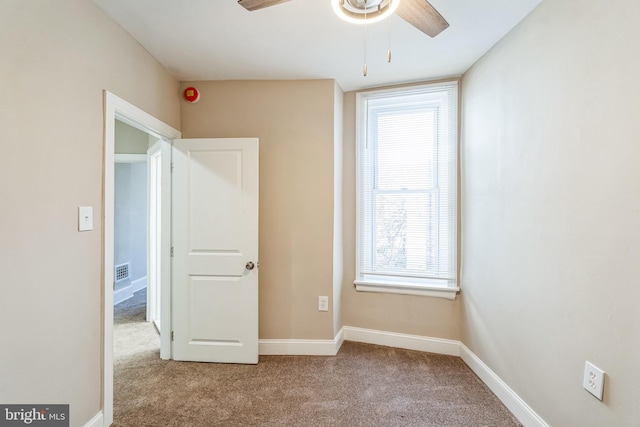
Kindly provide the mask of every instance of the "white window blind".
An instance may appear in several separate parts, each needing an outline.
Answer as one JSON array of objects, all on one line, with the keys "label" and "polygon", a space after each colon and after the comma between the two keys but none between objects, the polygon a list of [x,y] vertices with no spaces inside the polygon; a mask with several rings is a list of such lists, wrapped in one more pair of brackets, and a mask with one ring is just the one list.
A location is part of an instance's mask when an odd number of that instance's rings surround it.
[{"label": "white window blind", "polygon": [[357,192],[358,226],[356,284],[371,287],[415,289],[457,289],[457,130],[458,124],[457,81],[441,84],[359,93],[357,97],[357,165],[358,169]]}]

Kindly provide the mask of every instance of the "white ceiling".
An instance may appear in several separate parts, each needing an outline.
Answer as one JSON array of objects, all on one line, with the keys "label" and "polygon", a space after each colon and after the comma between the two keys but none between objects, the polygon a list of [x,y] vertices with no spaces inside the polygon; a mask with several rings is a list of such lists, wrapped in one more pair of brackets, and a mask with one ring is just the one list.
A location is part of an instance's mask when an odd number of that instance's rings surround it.
[{"label": "white ceiling", "polygon": [[[429,0],[451,25],[433,40],[395,15],[388,21],[369,25],[367,29],[367,55],[368,75],[363,77],[364,27],[341,21],[333,12],[330,0],[295,0],[250,13],[232,0],[93,0],[101,7],[170,71],[179,81],[206,80],[336,79],[344,91],[406,82],[427,80],[461,75],[536,6],[542,0]],[[392,63],[386,61],[389,40],[389,21],[391,27]]]}]

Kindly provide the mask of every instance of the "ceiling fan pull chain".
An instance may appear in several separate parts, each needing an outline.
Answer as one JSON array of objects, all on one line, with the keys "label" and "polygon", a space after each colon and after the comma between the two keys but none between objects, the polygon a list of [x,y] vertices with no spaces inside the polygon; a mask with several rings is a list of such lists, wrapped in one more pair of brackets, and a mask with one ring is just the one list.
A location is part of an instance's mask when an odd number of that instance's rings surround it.
[{"label": "ceiling fan pull chain", "polygon": [[363,74],[366,78],[367,74],[367,0],[364,0],[364,54],[364,59]]},{"label": "ceiling fan pull chain", "polygon": [[[387,57],[388,63],[390,63],[392,58],[391,47],[391,17],[389,17],[387,18],[388,22],[388,50]],[[391,2],[395,0],[390,0],[390,4],[391,6]]]}]

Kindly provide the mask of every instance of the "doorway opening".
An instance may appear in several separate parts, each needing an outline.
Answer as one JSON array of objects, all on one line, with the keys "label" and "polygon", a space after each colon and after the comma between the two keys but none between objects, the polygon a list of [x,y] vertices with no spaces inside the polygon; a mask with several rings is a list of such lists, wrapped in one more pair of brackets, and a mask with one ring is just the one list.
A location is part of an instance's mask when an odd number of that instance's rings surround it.
[{"label": "doorway opening", "polygon": [[[114,350],[114,420],[127,408],[127,401],[122,398],[122,390],[129,380],[127,367],[133,359],[141,367],[150,365],[153,358],[157,358],[160,347],[159,327],[159,276],[157,272],[161,267],[155,242],[160,240],[159,230],[152,226],[159,215],[155,206],[157,182],[152,181],[161,177],[150,168],[158,161],[147,154],[150,148],[159,141],[157,137],[116,119],[115,124],[114,185],[114,330],[113,346]],[[147,359],[141,359],[141,355],[146,355]]]},{"label": "doorway opening", "polygon": [[134,293],[141,291],[154,283],[150,283],[148,269],[148,240],[154,237],[149,229],[147,216],[148,186],[152,183],[148,182],[147,163],[147,151],[149,146],[156,142],[157,138],[116,119],[115,128],[114,203],[114,306],[133,297]]},{"label": "doorway opening", "polygon": [[[124,100],[105,90],[104,102],[105,108],[105,122],[103,168],[103,284],[104,295],[103,302],[103,358],[102,363],[103,403],[103,426],[110,426],[113,421],[113,405],[114,369],[113,346],[115,266],[114,262],[115,246],[115,176],[116,154],[116,126],[118,121],[135,128],[150,137],[155,138],[162,152],[170,156],[171,141],[180,138],[180,132]],[[169,267],[170,247],[170,218],[162,218],[159,229],[166,238],[161,240],[157,249],[161,266],[155,271],[159,272],[158,298],[161,305],[160,312],[169,313],[170,295],[170,271]],[[167,195],[160,203],[170,203],[170,161],[162,163],[161,179],[166,180],[160,192]],[[160,346],[160,356],[164,359],[170,358],[171,345],[169,333],[161,333]],[[170,320],[168,314],[158,319],[159,330],[169,331]],[[147,319],[152,318],[151,313],[147,313]]]}]

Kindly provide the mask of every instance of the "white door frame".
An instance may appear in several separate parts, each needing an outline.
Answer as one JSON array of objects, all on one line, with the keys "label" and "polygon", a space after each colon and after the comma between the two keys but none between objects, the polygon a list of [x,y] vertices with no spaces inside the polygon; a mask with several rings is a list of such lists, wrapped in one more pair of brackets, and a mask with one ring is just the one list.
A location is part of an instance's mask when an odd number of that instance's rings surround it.
[{"label": "white door frame", "polygon": [[161,140],[159,140],[147,149],[147,153],[145,157],[147,165],[147,295],[146,318],[146,322],[152,322],[160,333],[162,329],[162,325],[158,322],[159,316],[157,316],[160,307],[158,301],[158,297],[160,293],[159,285],[161,281],[162,251],[160,245],[162,233],[161,226],[161,208],[162,196],[158,191],[162,186],[162,177],[161,173],[162,163],[162,153]]},{"label": "white door frame", "polygon": [[[103,426],[108,427],[113,423],[113,312],[114,226],[114,181],[115,119],[120,120],[138,129],[168,141],[181,138],[181,132],[168,125],[108,91],[104,91],[104,130],[102,224],[103,260],[103,345],[102,372],[103,400],[102,404],[103,420]],[[166,268],[169,279],[165,281],[163,276],[161,294],[162,312],[168,314],[162,316],[163,330],[170,331],[169,309],[164,309],[170,305],[170,269]],[[170,358],[170,339],[170,333],[163,333],[161,337],[161,357]]]},{"label": "white door frame", "polygon": [[[154,207],[151,203],[151,185],[148,186],[147,216],[148,224],[151,225],[151,209],[157,209],[153,213],[158,220],[158,211],[160,218],[159,223],[155,222],[155,232],[148,227],[149,235],[147,252],[148,256],[148,269],[150,273],[153,264],[154,271],[151,291],[147,296],[147,321],[153,321],[161,335],[160,356],[163,360],[172,359],[172,344],[170,336],[171,326],[170,312],[171,308],[171,237],[171,210],[172,186],[171,182],[172,154],[172,143],[160,137],[146,155],[149,159],[148,173],[154,168],[153,160],[159,157],[161,161],[159,170],[155,170],[156,175],[154,186],[160,185],[160,194],[156,193],[160,200]],[[150,316],[152,310],[160,313],[160,321],[154,316]],[[152,238],[153,233],[155,248],[151,248]],[[155,152],[149,156],[150,150],[155,148]],[[168,331],[164,335],[161,331]],[[152,180],[150,175],[149,184]]]}]

